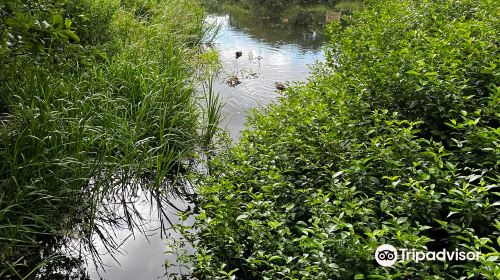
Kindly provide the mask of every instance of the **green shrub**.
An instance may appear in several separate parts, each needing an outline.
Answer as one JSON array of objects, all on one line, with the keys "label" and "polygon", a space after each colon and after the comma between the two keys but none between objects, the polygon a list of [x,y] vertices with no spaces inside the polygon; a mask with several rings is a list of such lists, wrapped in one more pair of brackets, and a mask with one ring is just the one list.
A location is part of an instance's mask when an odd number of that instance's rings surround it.
[{"label": "green shrub", "polygon": [[[210,161],[211,176],[203,179],[199,187],[199,212],[195,226],[196,253],[192,258],[192,277],[199,279],[498,279],[500,275],[500,232],[499,165],[500,161],[499,92],[499,5],[493,0],[471,1],[467,0],[417,1],[367,0],[365,11],[354,13],[345,26],[331,25],[327,61],[316,68],[309,82],[290,87],[278,104],[252,116],[248,124],[253,128],[245,132],[239,144]],[[374,250],[385,242],[401,248],[477,251],[482,253],[479,262],[406,262],[385,269],[374,261]]]}]

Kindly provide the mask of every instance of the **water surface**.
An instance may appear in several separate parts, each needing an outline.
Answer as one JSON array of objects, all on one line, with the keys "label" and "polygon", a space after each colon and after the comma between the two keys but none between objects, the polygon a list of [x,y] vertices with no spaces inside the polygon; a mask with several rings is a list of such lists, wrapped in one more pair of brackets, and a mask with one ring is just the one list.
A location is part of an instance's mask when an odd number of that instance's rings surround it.
[{"label": "water surface", "polygon": [[[232,137],[236,140],[244,126],[249,109],[267,105],[275,100],[279,95],[274,85],[275,81],[285,83],[296,81],[305,81],[310,71],[310,65],[324,57],[322,49],[324,38],[319,27],[311,28],[302,25],[298,26],[283,22],[283,19],[260,15],[244,16],[237,16],[229,12],[219,11],[207,16],[207,24],[216,23],[221,25],[221,30],[215,41],[213,46],[219,53],[223,67],[214,86],[215,91],[219,92],[225,104],[223,111],[225,118],[223,125],[227,128]],[[160,223],[155,212],[149,203],[143,201],[139,207],[140,211],[144,216],[148,216],[146,229],[151,234],[147,237],[139,233],[128,238],[122,245],[122,253],[114,256],[119,264],[109,255],[104,255],[103,260],[107,270],[98,274],[94,269],[91,273],[92,279],[100,279],[117,280],[130,279],[139,280],[162,279],[165,272],[164,263],[167,258],[170,262],[175,262],[174,256],[164,254],[168,248],[165,238],[180,238],[175,231],[168,231],[169,236],[161,238],[159,232]],[[241,83],[233,87],[227,84],[227,79],[236,76]],[[169,219],[174,222],[180,221],[173,208],[168,215]],[[130,234],[127,230],[117,233],[117,239],[123,239]],[[185,208],[185,203],[180,200],[175,200],[176,204],[181,208]],[[242,56],[237,59],[235,55],[236,51],[242,51]]]},{"label": "water surface", "polygon": [[[238,19],[230,14],[212,14],[207,17],[207,22],[220,24],[222,30],[214,43],[214,47],[219,53],[223,68],[214,87],[215,91],[220,93],[224,103],[223,113],[225,117],[223,125],[230,133],[233,139],[237,139],[244,126],[249,109],[256,108],[267,105],[275,100],[280,95],[275,86],[275,82],[280,82],[285,84],[296,81],[306,81],[310,71],[310,66],[317,61],[322,60],[324,54],[321,47],[324,41],[324,37],[319,29],[309,29],[301,27],[292,28],[288,25],[279,22],[274,24],[270,22],[268,18],[261,20],[269,26],[265,38],[259,36],[262,32],[251,29],[253,25],[246,26],[241,24]],[[235,75],[241,83],[235,86],[228,85],[227,81]],[[243,56],[236,58],[235,52],[241,52]],[[261,25],[257,23],[256,28],[261,29]],[[276,33],[276,37],[268,36]]]}]

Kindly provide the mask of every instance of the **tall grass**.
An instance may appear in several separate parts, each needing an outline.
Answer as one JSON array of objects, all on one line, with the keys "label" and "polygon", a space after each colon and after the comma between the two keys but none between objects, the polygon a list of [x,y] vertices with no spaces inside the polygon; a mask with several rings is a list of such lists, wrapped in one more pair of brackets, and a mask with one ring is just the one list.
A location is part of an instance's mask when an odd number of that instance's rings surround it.
[{"label": "tall grass", "polygon": [[216,135],[220,130],[219,126],[223,118],[222,114],[222,110],[223,104],[220,97],[219,93],[214,91],[213,87],[214,75],[213,75],[208,78],[206,83],[203,88],[204,93],[205,107],[204,105],[205,110],[204,117],[206,125],[204,126],[203,137],[203,145],[206,149],[210,150],[211,149],[210,145],[212,144],[214,139]]},{"label": "tall grass", "polygon": [[[54,61],[31,63],[31,57],[18,57],[5,63],[1,73],[4,84],[0,86],[7,113],[0,117],[0,279],[16,279],[42,272],[48,277],[63,273],[60,269],[42,268],[48,262],[47,257],[60,255],[60,249],[76,238],[84,242],[84,247],[97,254],[91,241],[98,237],[112,253],[119,245],[112,237],[111,229],[118,227],[134,228],[141,218],[131,202],[141,193],[148,193],[159,207],[168,199],[168,193],[183,186],[178,173],[186,168],[185,161],[190,158],[200,141],[207,141],[207,133],[203,139],[198,135],[200,111],[197,107],[192,79],[193,69],[192,58],[204,39],[203,12],[192,0],[152,1],[109,1],[87,0],[95,10],[85,11],[90,16],[106,5],[111,17],[107,31],[110,37],[91,48],[95,55],[85,60],[70,54],[54,54],[62,63],[54,65]],[[211,111],[209,132],[217,120]],[[216,108],[218,99],[212,99],[211,104]]]}]

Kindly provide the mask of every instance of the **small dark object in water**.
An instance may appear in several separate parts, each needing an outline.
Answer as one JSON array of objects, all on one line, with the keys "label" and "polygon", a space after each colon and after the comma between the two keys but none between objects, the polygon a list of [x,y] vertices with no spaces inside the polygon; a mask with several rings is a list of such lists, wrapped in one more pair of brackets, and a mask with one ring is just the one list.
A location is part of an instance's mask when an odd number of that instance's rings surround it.
[{"label": "small dark object in water", "polygon": [[235,55],[236,59],[237,59],[242,56],[242,51],[236,51]]},{"label": "small dark object in water", "polygon": [[275,88],[279,90],[285,90],[286,88],[286,87],[283,83],[279,82],[275,82]]},{"label": "small dark object in water", "polygon": [[230,76],[226,82],[230,87],[234,87],[241,83],[241,82],[237,76],[231,76],[231,78]]}]

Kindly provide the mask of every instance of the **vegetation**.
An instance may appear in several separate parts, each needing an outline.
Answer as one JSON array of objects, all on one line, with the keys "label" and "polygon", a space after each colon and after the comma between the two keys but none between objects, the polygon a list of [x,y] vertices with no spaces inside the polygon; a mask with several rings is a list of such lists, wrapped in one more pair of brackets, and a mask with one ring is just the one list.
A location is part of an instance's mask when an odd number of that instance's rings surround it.
[{"label": "vegetation", "polygon": [[[153,0],[113,1],[91,0],[74,1],[64,0],[7,0],[0,3],[0,59],[2,66],[0,73],[0,279],[64,279],[78,277],[81,253],[73,243],[82,241],[87,250],[94,253],[92,245],[95,238],[101,239],[108,250],[113,251],[118,245],[109,230],[118,227],[134,227],[141,218],[131,203],[142,193],[159,202],[166,200],[168,191],[183,192],[182,183],[176,174],[189,167],[187,161],[200,144],[208,144],[210,135],[199,135],[201,131],[212,131],[204,128],[195,96],[192,78],[197,48],[204,39],[203,12],[194,0]],[[211,110],[208,122],[217,120],[216,111]],[[211,98],[210,105],[217,107],[216,99]]]},{"label": "vegetation", "polygon": [[[328,28],[331,37],[326,63],[317,66],[309,83],[291,86],[279,103],[253,115],[240,143],[212,159],[209,169],[212,173],[199,183],[198,213],[194,233],[187,235],[197,246],[191,277],[198,279],[500,279],[500,191],[499,187],[500,141],[500,90],[499,53],[500,7],[496,0],[424,0],[369,0],[364,11],[354,13],[344,25],[333,23]],[[436,251],[440,249],[482,252],[479,262],[405,262],[388,268],[377,265],[374,259],[375,248],[386,243],[401,248]]]},{"label": "vegetation", "polygon": [[229,21],[232,26],[242,29],[250,34],[258,37],[272,45],[277,45],[285,43],[298,44],[309,49],[317,50],[321,49],[324,45],[325,36],[323,31],[326,24],[330,21],[340,19],[341,14],[348,15],[351,11],[362,9],[362,1],[353,0],[351,1],[338,1],[335,5],[315,4],[300,4],[289,2],[274,7],[272,2],[269,3],[257,4],[251,1],[247,1],[243,2],[230,0],[206,0],[202,2],[207,11],[212,14],[229,15]]}]

